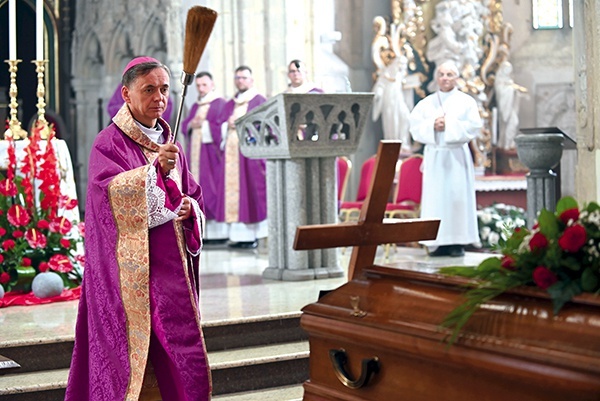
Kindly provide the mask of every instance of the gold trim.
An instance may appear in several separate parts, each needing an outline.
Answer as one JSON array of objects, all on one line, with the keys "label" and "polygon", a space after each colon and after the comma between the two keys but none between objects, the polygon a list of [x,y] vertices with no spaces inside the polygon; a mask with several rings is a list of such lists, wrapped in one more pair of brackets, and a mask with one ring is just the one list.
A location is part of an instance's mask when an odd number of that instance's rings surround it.
[{"label": "gold trim", "polygon": [[109,199],[112,211],[117,227],[117,246],[116,253],[119,272],[121,297],[126,318],[130,375],[126,396],[126,400],[138,400],[144,378],[148,356],[151,327],[149,289],[149,237],[148,218],[146,204],[146,178],[151,165],[147,165],[117,175],[109,185]]}]

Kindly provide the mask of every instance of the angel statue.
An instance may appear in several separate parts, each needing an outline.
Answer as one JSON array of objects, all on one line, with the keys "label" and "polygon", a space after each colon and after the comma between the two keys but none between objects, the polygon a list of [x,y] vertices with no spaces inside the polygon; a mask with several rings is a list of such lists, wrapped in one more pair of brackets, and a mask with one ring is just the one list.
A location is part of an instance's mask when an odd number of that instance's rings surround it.
[{"label": "angel statue", "polygon": [[514,149],[516,146],[514,139],[518,132],[519,119],[518,116],[521,98],[529,96],[526,88],[514,83],[512,76],[513,69],[512,64],[508,61],[503,61],[500,65],[497,72],[494,84],[494,88],[496,95],[496,99],[499,111],[499,130],[498,147],[505,149]]},{"label": "angel statue", "polygon": [[377,78],[373,88],[374,96],[372,119],[376,122],[381,116],[384,139],[401,139],[403,150],[409,151],[411,146],[411,140],[409,132],[409,117],[410,111],[405,96],[412,98],[412,89],[405,89],[403,84],[406,80],[408,73],[408,59],[402,51],[401,42],[402,25],[391,24],[389,37],[386,33],[387,29],[384,17],[376,16],[373,21],[375,34],[372,44],[372,57],[377,69]]}]

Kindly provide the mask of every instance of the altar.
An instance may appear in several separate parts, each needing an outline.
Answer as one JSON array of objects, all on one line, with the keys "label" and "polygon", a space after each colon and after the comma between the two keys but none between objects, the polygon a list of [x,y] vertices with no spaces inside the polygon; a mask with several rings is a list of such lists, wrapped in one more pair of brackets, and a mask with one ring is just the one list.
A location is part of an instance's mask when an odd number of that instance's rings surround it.
[{"label": "altar", "polygon": [[525,175],[483,175],[475,177],[475,183],[476,199],[478,207],[486,207],[496,203],[503,203],[527,209],[527,181]]},{"label": "altar", "polygon": [[[60,185],[61,193],[71,199],[78,200],[76,186],[74,178],[74,174],[72,161],[69,150],[65,141],[60,139],[54,138],[52,144],[57,160],[57,164],[60,176]],[[14,141],[18,171],[19,173],[21,162],[25,154],[25,148],[29,143],[29,139]],[[9,142],[5,140],[0,140],[0,172],[7,170],[9,161],[8,160],[7,151]],[[77,206],[70,210],[61,209],[58,214],[65,216],[71,221],[80,221],[79,207]],[[46,140],[40,140],[39,143],[40,148],[39,152],[42,153],[46,150]]]}]

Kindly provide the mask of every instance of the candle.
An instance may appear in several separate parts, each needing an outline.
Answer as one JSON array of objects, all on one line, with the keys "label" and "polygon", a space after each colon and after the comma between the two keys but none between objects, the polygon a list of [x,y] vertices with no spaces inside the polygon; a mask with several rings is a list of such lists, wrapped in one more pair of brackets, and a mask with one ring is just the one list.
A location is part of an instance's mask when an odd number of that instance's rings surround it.
[{"label": "candle", "polygon": [[498,111],[497,107],[493,107],[492,110],[492,145],[496,145],[498,142]]},{"label": "candle", "polygon": [[43,4],[44,4],[43,0],[36,0],[36,60],[44,60],[44,43],[43,39],[44,35],[43,14]]},{"label": "candle", "polygon": [[16,0],[9,0],[9,6],[8,4],[9,10],[9,60],[17,60],[17,55],[16,57],[17,52],[16,29]]}]

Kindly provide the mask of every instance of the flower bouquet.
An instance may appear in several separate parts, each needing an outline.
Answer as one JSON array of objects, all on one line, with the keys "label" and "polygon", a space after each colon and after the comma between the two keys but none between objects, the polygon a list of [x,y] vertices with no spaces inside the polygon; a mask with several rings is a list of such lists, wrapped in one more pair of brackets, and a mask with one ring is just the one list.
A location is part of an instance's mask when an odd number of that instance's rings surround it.
[{"label": "flower bouquet", "polygon": [[83,256],[78,247],[83,240],[83,223],[78,224],[61,214],[76,207],[78,200],[67,198],[61,194],[59,173],[57,169],[57,160],[52,143],[54,132],[47,138],[45,149],[41,149],[40,128],[35,127],[25,148],[23,160],[17,163],[14,139],[8,138],[8,169],[0,174],[0,284],[5,291],[14,291],[27,292],[31,290],[31,284],[35,275],[48,271],[53,271],[60,275],[66,288],[72,288],[80,285],[82,276]]},{"label": "flower bouquet", "polygon": [[518,227],[522,227],[526,225],[525,209],[519,207],[502,203],[494,203],[493,205],[478,209],[477,213],[478,227],[482,248],[492,249],[496,247],[500,239],[506,241],[511,232]]},{"label": "flower bouquet", "polygon": [[481,305],[508,290],[521,286],[535,286],[547,292],[552,300],[554,314],[558,314],[564,304],[580,293],[600,293],[600,207],[596,202],[591,202],[580,209],[576,200],[571,197],[565,197],[558,201],[555,214],[544,209],[539,213],[538,220],[531,230],[524,228],[517,228],[505,239],[499,238],[499,249],[503,255],[487,258],[478,267],[447,267],[440,270],[442,274],[461,276],[473,279],[465,295],[465,301],[447,315],[441,326],[453,330],[449,343],[454,343],[461,329]]}]

